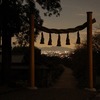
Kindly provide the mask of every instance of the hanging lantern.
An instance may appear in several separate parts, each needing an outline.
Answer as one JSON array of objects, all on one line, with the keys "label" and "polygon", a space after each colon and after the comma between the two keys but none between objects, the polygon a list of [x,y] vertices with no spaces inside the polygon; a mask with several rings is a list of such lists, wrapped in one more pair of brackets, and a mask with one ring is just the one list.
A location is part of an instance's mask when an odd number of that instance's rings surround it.
[{"label": "hanging lantern", "polygon": [[58,37],[57,46],[61,46],[60,34],[58,34]]},{"label": "hanging lantern", "polygon": [[66,41],[66,45],[70,45],[69,33],[67,33]]},{"label": "hanging lantern", "polygon": [[52,45],[51,33],[49,33],[49,38],[48,45]]},{"label": "hanging lantern", "polygon": [[77,35],[77,39],[76,44],[80,44],[80,35],[78,30]]},{"label": "hanging lantern", "polygon": [[42,31],[41,36],[40,44],[44,44],[44,36]]}]

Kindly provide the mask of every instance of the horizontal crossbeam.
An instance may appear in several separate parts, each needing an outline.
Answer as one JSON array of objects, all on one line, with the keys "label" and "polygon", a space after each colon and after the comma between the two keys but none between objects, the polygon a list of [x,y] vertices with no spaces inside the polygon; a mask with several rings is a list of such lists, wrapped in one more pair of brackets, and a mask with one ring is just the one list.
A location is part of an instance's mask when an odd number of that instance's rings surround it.
[{"label": "horizontal crossbeam", "polygon": [[[87,27],[87,22],[85,22],[85,23],[74,28],[62,29],[53,29],[52,27],[52,29],[42,26],[38,26],[40,25],[36,26],[38,30],[48,33],[56,33],[54,34],[62,33],[62,34],[66,33],[64,34],[68,33],[72,33],[83,30],[84,29]],[[96,19],[94,19],[96,18],[92,19],[92,24],[96,22]]]}]

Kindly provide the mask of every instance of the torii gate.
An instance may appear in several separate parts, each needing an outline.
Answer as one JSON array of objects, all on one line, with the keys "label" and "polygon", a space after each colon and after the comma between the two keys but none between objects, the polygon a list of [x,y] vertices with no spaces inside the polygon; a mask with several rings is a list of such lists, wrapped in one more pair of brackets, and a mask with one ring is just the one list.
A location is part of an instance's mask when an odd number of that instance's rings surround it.
[{"label": "torii gate", "polygon": [[[87,41],[88,55],[88,59],[89,73],[89,88],[92,89],[93,89],[93,66],[92,61],[93,63],[92,58],[92,24],[96,22],[96,20],[94,19],[92,19],[92,12],[87,12],[87,22],[86,22],[82,25],[80,25],[74,28],[64,29],[49,29],[45,27],[41,26],[36,26],[39,30],[52,33],[67,33],[71,32],[71,33],[85,29],[87,26]],[[30,33],[30,59],[31,57],[30,62],[30,86],[33,90],[35,87],[35,68],[34,61],[35,63],[34,54],[34,14],[32,14],[31,17]]]}]

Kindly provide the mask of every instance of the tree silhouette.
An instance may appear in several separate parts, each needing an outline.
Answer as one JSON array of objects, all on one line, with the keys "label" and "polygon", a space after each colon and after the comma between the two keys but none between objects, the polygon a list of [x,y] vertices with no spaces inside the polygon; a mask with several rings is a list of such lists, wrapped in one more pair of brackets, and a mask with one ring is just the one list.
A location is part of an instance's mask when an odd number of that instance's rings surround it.
[{"label": "tree silhouette", "polygon": [[19,34],[17,33],[21,32],[29,34],[30,26],[30,14],[33,13],[34,13],[35,17],[34,20],[35,18],[35,24],[38,25],[42,25],[43,21],[40,16],[39,14],[39,10],[37,10],[35,4],[37,3],[42,7],[40,8],[47,9],[46,13],[44,14],[50,16],[52,14],[56,14],[54,15],[58,16],[61,9],[60,2],[60,0],[35,0],[37,1],[33,0],[1,0],[0,3],[0,13],[1,11],[0,18],[0,32],[2,36],[2,65],[1,76],[2,76],[1,78],[3,83],[5,83],[9,80],[8,79],[11,63],[11,37],[15,34]]},{"label": "tree silhouette", "polygon": [[[0,32],[2,36],[2,72],[2,80],[6,79],[7,81],[6,76],[8,76],[10,69],[9,69],[11,65],[11,38],[14,34],[16,35],[20,32],[27,34],[29,34],[30,28],[30,14],[34,13],[35,25],[35,34],[38,34],[38,31],[41,30],[48,32],[51,32],[56,33],[54,32],[55,30],[57,34],[58,33],[57,30],[53,29],[50,30],[50,29],[43,27],[41,27],[43,23],[43,21],[40,16],[39,14],[39,10],[37,10],[36,6],[35,6],[37,2],[41,7],[41,8],[45,10],[46,12],[43,14],[46,16],[51,16],[52,14],[56,14],[54,15],[59,16],[60,14],[61,9],[62,9],[60,4],[60,0],[1,0],[0,5],[0,9],[1,13],[0,18]],[[84,29],[87,25],[87,23],[85,23],[82,25],[74,28],[70,28],[65,30],[58,30],[61,33],[65,32],[63,31],[70,32],[75,32],[80,29],[80,30]],[[95,18],[93,21],[94,24],[95,20]]]},{"label": "tree silhouette", "polygon": [[[70,54],[71,62],[70,60],[71,66],[71,67],[74,72],[75,77],[78,79],[79,85],[81,87],[88,87],[88,79],[89,81],[88,72],[89,71],[88,64],[88,59],[87,61],[88,57],[87,46],[87,40],[86,42],[79,46],[77,46],[75,51]],[[98,34],[94,34],[92,39],[93,49],[93,64],[94,78],[94,87],[95,85],[95,79],[96,75],[100,75],[99,72],[100,74],[99,70],[100,72],[100,65],[99,61],[100,57],[100,33],[96,33]]]}]

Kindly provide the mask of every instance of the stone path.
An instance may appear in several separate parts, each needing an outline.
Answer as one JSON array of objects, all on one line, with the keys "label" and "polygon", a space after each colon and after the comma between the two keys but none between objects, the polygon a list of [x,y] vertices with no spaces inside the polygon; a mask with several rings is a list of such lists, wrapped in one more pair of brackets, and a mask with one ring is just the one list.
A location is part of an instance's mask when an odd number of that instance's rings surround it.
[{"label": "stone path", "polygon": [[63,66],[64,68],[64,72],[63,73],[56,82],[53,87],[54,88],[71,88],[76,89],[77,87],[77,82],[74,76],[73,77],[73,73],[71,69],[67,67]]},{"label": "stone path", "polygon": [[[48,88],[42,88],[34,90],[26,89],[28,88],[22,89],[17,89],[9,91],[2,94],[1,92],[0,96],[0,100],[87,100],[82,98],[85,96],[83,96],[82,91],[77,89],[77,83],[72,73],[72,70],[69,68],[64,67],[65,69],[63,73],[53,86],[54,87]],[[7,87],[6,90],[7,91]]]}]

